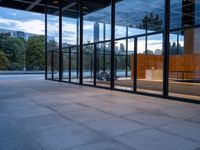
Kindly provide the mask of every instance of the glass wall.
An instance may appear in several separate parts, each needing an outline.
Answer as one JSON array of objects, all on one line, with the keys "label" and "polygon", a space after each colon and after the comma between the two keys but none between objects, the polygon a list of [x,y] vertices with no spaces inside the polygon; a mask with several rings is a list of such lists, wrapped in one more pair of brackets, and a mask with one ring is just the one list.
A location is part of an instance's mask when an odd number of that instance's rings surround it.
[{"label": "glass wall", "polygon": [[162,49],[163,45],[162,40],[163,35],[161,34],[155,34],[157,35],[152,35],[147,37],[148,38],[147,43],[147,51],[144,45],[146,37],[143,37],[138,38],[138,42],[137,59],[137,91],[150,93],[159,94],[161,95],[163,90],[163,53]]},{"label": "glass wall", "polygon": [[196,99],[200,100],[200,63],[199,65],[200,59],[200,46],[199,42],[200,36],[200,28],[196,27],[195,26],[200,24],[200,4],[198,0],[189,0],[185,1],[181,0],[177,0],[175,1],[171,1],[171,21],[170,28],[177,31],[171,32],[170,33],[169,64],[169,95],[181,98]]},{"label": "glass wall", "polygon": [[[116,8],[115,15],[116,19],[115,26],[115,38],[124,38],[124,40],[115,40],[115,71],[117,77],[115,81],[115,88],[120,89],[129,90],[133,90],[134,68],[134,38],[131,42],[127,38],[131,36],[139,36],[137,44],[137,62],[135,62],[137,65],[137,83],[138,91],[151,93],[158,94],[162,94],[163,74],[163,57],[162,48],[163,44],[162,42],[163,34],[157,34],[157,32],[163,32],[164,4],[164,0],[156,0],[151,2],[150,4],[148,0],[137,1],[127,0],[123,0],[116,3]],[[145,36],[141,36],[141,34],[148,34]],[[153,35],[148,36],[149,32]],[[130,66],[130,62],[133,64]]]},{"label": "glass wall", "polygon": [[[59,15],[54,13],[58,11],[58,9],[47,8],[47,14],[48,12],[47,19],[47,51],[48,59],[47,64],[48,68],[48,76],[46,77],[50,78],[52,77],[53,79],[58,80],[59,78],[59,56],[58,52],[59,44]],[[49,61],[50,59],[51,61],[51,62]]]},{"label": "glass wall", "polygon": [[84,84],[88,84],[93,85],[93,81],[94,75],[93,77],[94,69],[94,45],[92,44],[88,45],[87,45],[83,47],[83,82]]},{"label": "glass wall", "polygon": [[97,49],[96,54],[95,58],[96,56],[96,63],[95,67],[96,69],[95,68],[96,74],[96,84],[97,86],[110,87],[111,79],[111,70],[110,72],[111,68],[111,46],[110,42],[104,42],[96,45]]},{"label": "glass wall", "polygon": [[[80,83],[80,64],[83,69],[83,84],[111,88],[111,66],[114,65],[114,89],[118,89],[135,92],[154,94],[162,96],[164,92],[164,79],[168,81],[169,89],[168,93],[170,97],[175,97],[191,99],[200,99],[200,68],[199,64],[200,60],[200,46],[199,42],[200,36],[200,15],[200,3],[196,0],[179,0],[171,1],[170,6],[170,32],[165,34],[164,29],[165,8],[165,0],[157,0],[149,2],[149,0],[122,0],[115,3],[116,8],[115,13],[114,63],[112,65],[111,54],[111,1],[106,1],[100,5],[98,5],[98,9],[93,7],[93,2],[83,1],[83,26],[81,27],[79,23],[79,5],[75,2],[70,5],[63,6],[62,28],[63,27],[62,37],[63,57],[63,80],[66,81]],[[59,44],[55,44],[53,53],[50,51],[48,53],[48,72],[52,72],[55,80],[58,76],[58,51],[55,51]],[[80,53],[79,37],[81,28],[83,31],[83,53]],[[164,49],[164,39],[167,34],[170,36],[169,49]],[[76,14],[72,15],[68,7],[77,8]],[[164,61],[169,62],[168,70],[164,73]],[[54,15],[48,15],[48,19],[53,19],[58,21],[58,16]],[[54,32],[54,43],[57,43],[58,39],[58,32]],[[169,60],[165,60],[163,56],[169,52]],[[163,78],[166,72],[170,77],[167,79]],[[51,21],[48,20],[48,26],[51,26]],[[80,56],[84,57],[81,63]],[[48,27],[48,33],[50,35],[49,30],[52,28]],[[50,49],[48,41],[48,50]]]},{"label": "glass wall", "polygon": [[[102,8],[100,8],[95,11],[88,13],[89,9],[91,9],[91,5],[90,7],[85,0],[83,3],[83,10],[84,14],[83,19],[83,43],[86,44],[83,48],[83,83],[85,84],[97,84],[95,85],[110,87],[110,55],[110,44],[105,42],[98,44],[91,44],[95,42],[98,42],[108,40],[110,40],[111,34],[111,6],[110,8],[111,1],[106,1],[104,6],[102,4]],[[94,79],[94,73],[96,77],[95,83],[94,82],[93,77]]]},{"label": "glass wall", "polygon": [[[79,68],[78,70],[79,64],[78,66],[79,60],[79,52],[78,54],[79,49],[77,46],[79,43],[79,26],[80,28],[79,19],[79,6],[77,2],[71,2],[73,3],[65,2],[62,5],[62,48],[63,54],[63,80],[66,81],[79,82]],[[71,8],[75,9],[72,12]]]}]

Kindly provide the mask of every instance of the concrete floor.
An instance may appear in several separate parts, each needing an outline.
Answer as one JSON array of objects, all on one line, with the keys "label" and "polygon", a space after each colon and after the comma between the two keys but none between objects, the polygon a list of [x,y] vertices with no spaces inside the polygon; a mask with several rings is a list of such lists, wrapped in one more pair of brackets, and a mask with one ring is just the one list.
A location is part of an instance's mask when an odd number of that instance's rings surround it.
[{"label": "concrete floor", "polygon": [[0,76],[0,150],[200,150],[200,105],[191,104],[151,97],[130,94],[100,89],[43,80],[41,76]]}]

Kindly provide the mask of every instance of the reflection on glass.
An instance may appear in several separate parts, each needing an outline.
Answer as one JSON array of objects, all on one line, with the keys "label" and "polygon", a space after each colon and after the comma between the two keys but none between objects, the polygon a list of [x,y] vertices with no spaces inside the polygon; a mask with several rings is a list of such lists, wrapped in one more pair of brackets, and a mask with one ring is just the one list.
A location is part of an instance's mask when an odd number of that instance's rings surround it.
[{"label": "reflection on glass", "polygon": [[128,40],[119,40],[115,42],[115,76],[115,88],[118,89],[129,90],[133,90],[133,81],[131,78],[131,58],[132,53],[133,55],[134,43],[134,39],[129,39],[131,40],[126,39]]},{"label": "reflection on glass", "polygon": [[48,51],[47,56],[47,79],[52,79],[52,52],[50,51]]},{"label": "reflection on glass", "polygon": [[99,86],[110,87],[111,75],[111,70],[110,72],[111,66],[111,46],[110,42],[106,42],[98,44],[97,43],[96,60],[96,85]]},{"label": "reflection on glass", "polygon": [[148,36],[147,46],[147,50],[146,48],[144,42],[145,44],[145,37],[141,38],[138,38],[137,65],[137,91],[150,93],[161,94],[162,94],[163,82],[163,60],[162,41],[162,34],[160,34],[156,35]]},{"label": "reflection on glass", "polygon": [[53,78],[54,80],[58,80],[59,78],[59,52],[57,51],[53,51]]},{"label": "reflection on glass", "polygon": [[69,72],[70,68],[69,65],[70,61],[69,63],[70,57],[69,59],[70,55],[69,52],[70,54],[69,50],[70,52],[69,48],[65,48],[64,50],[63,48],[63,79],[61,80],[65,81],[69,81]]},{"label": "reflection on glass", "polygon": [[196,99],[200,100],[200,63],[199,65],[200,59],[200,46],[199,42],[200,36],[200,28],[192,28],[194,29],[190,29],[173,33],[170,34],[170,48],[169,69],[169,95],[184,98]]},{"label": "reflection on glass", "polygon": [[[51,67],[52,69],[52,75],[53,79],[58,80],[59,78],[59,53],[58,55],[59,41],[58,43],[59,39],[59,18],[58,14],[56,14],[52,13],[52,9],[50,8],[48,8],[47,23],[47,44],[48,58],[49,58],[47,62],[48,64],[46,65],[50,67],[48,67],[49,72]],[[48,75],[49,77],[51,76],[49,75]],[[51,66],[52,65],[54,66]]]},{"label": "reflection on glass", "polygon": [[71,67],[70,65],[71,69],[71,75],[70,73],[71,78],[71,82],[78,83],[79,83],[79,59],[80,61],[79,57],[80,53],[79,52],[79,47],[73,47],[75,48],[71,48]]},{"label": "reflection on glass", "polygon": [[170,27],[173,29],[174,28],[188,27],[191,26],[191,27],[200,23],[200,4],[199,0],[173,0],[170,5],[171,9],[170,16],[171,23]]},{"label": "reflection on glass", "polygon": [[93,74],[94,58],[94,46],[93,44],[91,45],[87,45],[83,47],[83,82],[84,84],[88,84],[93,85]]}]

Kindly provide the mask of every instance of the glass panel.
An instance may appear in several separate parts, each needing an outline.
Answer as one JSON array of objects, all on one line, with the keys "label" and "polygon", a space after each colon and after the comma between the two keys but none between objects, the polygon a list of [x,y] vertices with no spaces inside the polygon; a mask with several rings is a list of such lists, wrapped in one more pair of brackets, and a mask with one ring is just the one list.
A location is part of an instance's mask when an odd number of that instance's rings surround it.
[{"label": "glass panel", "polygon": [[169,95],[178,97],[185,98],[200,100],[200,63],[199,65],[200,59],[200,46],[199,42],[200,36],[200,28],[194,28],[186,30],[175,32],[170,34],[170,47],[169,68]]},{"label": "glass panel", "polygon": [[151,32],[160,31],[163,29],[164,4],[164,0],[156,0],[152,1],[146,0],[134,0],[136,1],[130,0],[122,0],[118,2],[116,2],[116,34],[116,38],[125,37],[126,35],[126,27],[130,28],[129,29],[129,33],[128,34],[129,36],[134,35],[143,34]]},{"label": "glass panel", "polygon": [[[83,26],[83,43],[90,43],[107,40],[110,39],[111,35],[111,27],[110,29],[111,23],[111,9],[110,4],[111,6],[111,0],[104,1],[103,3],[100,1],[95,1],[95,4],[93,5],[98,5],[98,8],[91,8],[90,4],[89,6],[86,0],[84,0],[84,4],[83,8],[85,15],[84,13],[83,21],[84,19]],[[91,12],[87,12],[90,10],[89,9],[96,9]],[[93,3],[92,1],[91,3]]]},{"label": "glass panel", "polygon": [[133,90],[133,81],[131,78],[131,69],[133,69],[133,67],[131,67],[131,62],[132,57],[131,57],[134,51],[134,39],[125,40],[120,40],[115,42],[115,88],[119,89],[128,90]]},{"label": "glass panel", "polygon": [[59,80],[59,52],[57,51],[53,51],[53,79],[55,80]]},{"label": "glass panel", "polygon": [[90,84],[90,85],[92,84],[93,86],[93,72],[94,56],[93,58],[94,52],[94,46],[93,44],[91,45],[87,45],[83,47],[83,83],[86,84]]},{"label": "glass panel", "polygon": [[137,91],[149,93],[160,94],[162,94],[163,86],[163,59],[162,42],[162,38],[163,38],[162,34],[158,34],[156,35],[148,36],[147,46],[147,50],[145,45],[146,37],[138,38],[137,67]]},{"label": "glass panel", "polygon": [[69,81],[69,68],[70,70],[69,66],[69,62],[70,58],[69,60],[70,55],[69,52],[69,48],[64,48],[63,51],[63,80],[65,81]]},{"label": "glass panel", "polygon": [[79,52],[79,48],[77,47],[75,47],[71,49],[71,82],[78,83],[79,83],[79,57],[80,53]]},{"label": "glass panel", "polygon": [[76,2],[72,2],[64,1],[66,2],[62,2],[62,26],[62,37],[63,57],[63,80],[66,81],[71,81],[71,76],[72,78],[72,82],[79,82],[78,76],[78,68],[79,58],[78,54],[77,47],[71,49],[71,48],[68,47],[77,46],[79,43],[79,30],[80,26],[79,21],[79,4]]},{"label": "glass panel", "polygon": [[105,43],[97,44],[96,61],[96,85],[106,87],[110,87],[110,82],[111,76],[110,72],[111,66],[111,46],[110,42]]},{"label": "glass panel", "polygon": [[[48,8],[47,22],[47,51],[54,51],[53,56],[54,57],[49,60],[53,60],[53,78],[54,79],[58,80],[59,78],[59,57],[58,53],[59,43],[59,18],[58,14],[54,13],[58,11],[58,9]],[[51,62],[49,62],[48,66],[52,65],[51,64]]]},{"label": "glass panel", "polygon": [[[98,8],[90,7],[92,6],[88,4],[88,1],[84,0],[83,3],[83,9],[84,13],[83,20],[83,44],[88,44],[83,47],[84,48],[83,59],[83,78],[84,76],[83,82],[86,84],[94,84],[93,80],[94,64],[95,62],[96,64],[96,85],[99,86],[103,86],[110,87],[110,43],[105,43],[103,42],[99,44],[97,44],[96,49],[96,58],[94,61],[94,45],[89,43],[93,43],[108,40],[111,38],[111,0],[103,1],[105,2],[99,1],[91,2],[91,4],[93,3],[98,6]],[[92,12],[88,12],[91,10],[89,9],[94,9]]]},{"label": "glass panel", "polygon": [[50,51],[48,51],[47,56],[47,79],[52,79],[52,52]]},{"label": "glass panel", "polygon": [[170,20],[171,18],[171,23],[170,27],[173,29],[176,28],[187,27],[196,25],[200,24],[200,1],[198,0],[172,0],[170,5],[171,9],[171,15]]}]

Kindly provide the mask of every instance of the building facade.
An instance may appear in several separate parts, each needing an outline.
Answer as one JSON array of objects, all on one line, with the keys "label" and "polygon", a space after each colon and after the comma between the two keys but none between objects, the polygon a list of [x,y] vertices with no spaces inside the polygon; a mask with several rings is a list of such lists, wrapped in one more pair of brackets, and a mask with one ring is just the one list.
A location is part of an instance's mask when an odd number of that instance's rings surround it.
[{"label": "building facade", "polygon": [[[199,43],[200,37],[200,0],[156,0],[152,1],[146,0],[107,0],[101,1],[83,0],[69,1],[42,1],[32,4],[30,11],[39,11],[40,6],[45,9],[40,11],[45,14],[46,57],[46,70],[45,79],[90,86],[122,91],[126,92],[142,94],[197,103],[200,103],[200,47]],[[57,30],[57,45],[51,48],[51,43],[47,37],[51,35],[52,25],[52,20],[58,24],[52,28]],[[67,45],[62,43],[68,43],[68,47]]]}]

